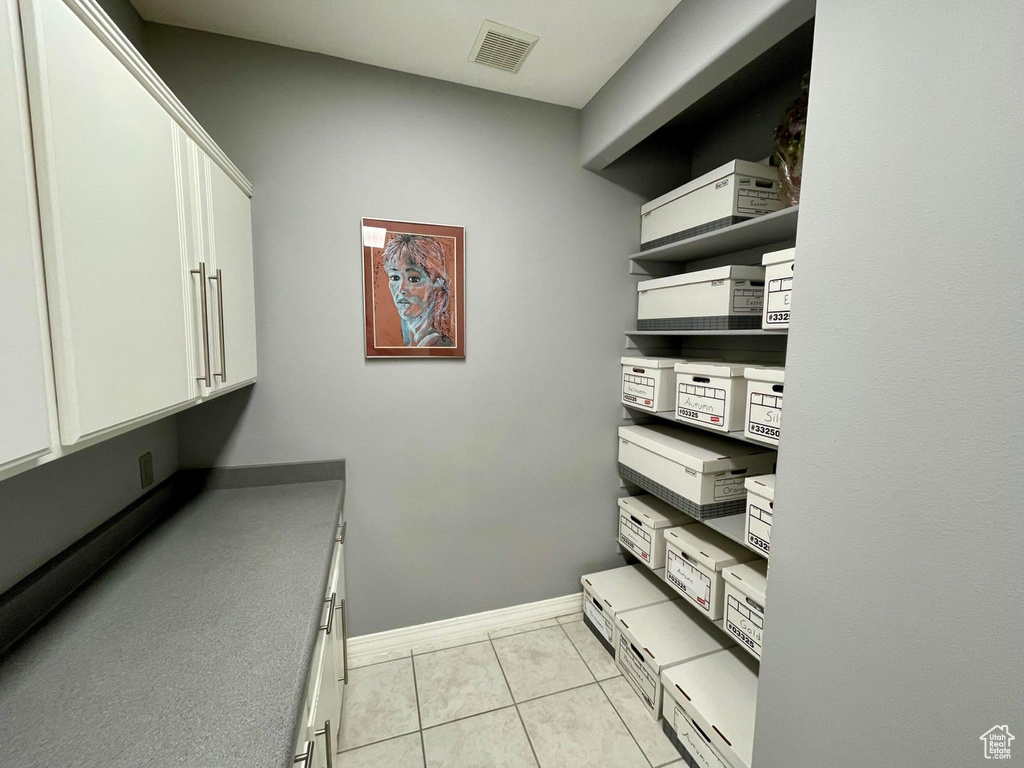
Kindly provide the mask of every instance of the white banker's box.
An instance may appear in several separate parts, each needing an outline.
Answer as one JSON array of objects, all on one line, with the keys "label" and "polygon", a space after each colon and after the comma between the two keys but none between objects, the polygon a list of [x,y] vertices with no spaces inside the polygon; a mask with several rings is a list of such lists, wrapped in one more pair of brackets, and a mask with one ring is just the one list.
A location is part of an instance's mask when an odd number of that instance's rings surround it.
[{"label": "white banker's box", "polygon": [[786,207],[779,195],[778,169],[759,163],[740,160],[734,160],[689,182],[684,185],[641,206],[641,251],[647,250],[719,229]]},{"label": "white banker's box", "polygon": [[637,693],[651,717],[656,720],[660,718],[662,697],[661,672],[668,667],[730,647],[734,645],[720,630],[702,617],[681,599],[618,614],[616,622],[619,635],[615,655],[616,663],[626,679]]},{"label": "white banker's box", "polygon": [[756,438],[778,446],[781,433],[781,421],[785,371],[783,367],[746,367],[743,374],[747,380],[747,400],[744,430],[745,436]]},{"label": "white banker's box", "polygon": [[747,475],[764,474],[773,471],[776,454],[773,450],[706,433],[684,430],[669,425],[619,427],[619,473],[622,477],[673,506],[700,520],[744,512],[746,491],[743,481]]},{"label": "white banker's box", "polygon": [[757,555],[741,545],[704,526],[688,526],[668,529],[664,534],[666,545],[666,569],[664,577],[667,583],[688,600],[710,620],[717,620],[723,617],[725,583],[722,574],[722,568],[756,559]]},{"label": "white banker's box", "polygon": [[745,542],[751,548],[767,556],[770,551],[770,537],[774,504],[775,482],[775,474],[749,477],[745,480],[745,486],[747,490],[747,510],[745,522]]},{"label": "white banker's box", "polygon": [[695,520],[652,495],[646,495],[626,497],[618,499],[619,513],[619,543],[650,568],[657,569],[665,568],[665,545],[663,530],[670,527],[697,524]]},{"label": "white banker's box", "polygon": [[662,674],[665,689],[673,700],[704,733],[729,768],[751,768],[758,681],[758,664],[736,647],[670,668]]},{"label": "white banker's box", "polygon": [[618,613],[676,599],[674,594],[663,581],[660,569],[652,571],[637,564],[585,575],[580,578],[583,589],[583,609],[585,621],[609,652],[613,656],[617,638],[615,619]]},{"label": "white banker's box", "polygon": [[738,431],[742,429],[746,399],[746,380],[743,375],[744,365],[688,361],[674,364],[676,380],[676,402],[675,417],[678,421],[695,423],[707,428],[725,432]]},{"label": "white banker's box", "polygon": [[621,357],[622,372],[621,401],[625,405],[651,412],[672,411],[674,406],[674,389],[675,381],[674,366],[681,360],[677,358],[663,358]]},{"label": "white banker's box", "polygon": [[725,597],[725,614],[724,625],[727,631],[736,638],[741,646],[757,659],[761,659],[762,637],[764,624],[768,561],[758,560],[753,562],[723,568],[723,576],[726,582]]},{"label": "white banker's box", "polygon": [[765,268],[765,293],[763,307],[762,325],[766,329],[789,329],[791,300],[795,259],[795,247],[783,250],[763,254],[762,264]]},{"label": "white banker's box", "polygon": [[665,693],[663,700],[663,730],[670,740],[674,741],[677,749],[682,748],[690,757],[689,761],[679,761],[691,766],[695,765],[699,768],[731,768],[713,745],[710,738],[681,707],[676,700],[682,700],[681,691],[668,681],[666,673],[662,673],[662,683]]},{"label": "white banker's box", "polygon": [[695,272],[642,281],[637,283],[638,297],[637,326],[639,330],[727,330],[760,328],[764,294],[764,268],[759,266],[725,266]]}]

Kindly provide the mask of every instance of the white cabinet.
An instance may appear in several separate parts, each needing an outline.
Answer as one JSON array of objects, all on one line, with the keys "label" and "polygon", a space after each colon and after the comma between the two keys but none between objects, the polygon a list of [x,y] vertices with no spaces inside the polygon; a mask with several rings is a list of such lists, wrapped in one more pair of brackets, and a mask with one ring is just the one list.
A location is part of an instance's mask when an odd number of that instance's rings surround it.
[{"label": "white cabinet", "polygon": [[216,389],[227,389],[256,380],[255,290],[254,286],[250,199],[221,168],[206,158],[206,164],[210,177],[210,198],[209,202],[212,250],[210,254],[217,286],[214,296],[217,309],[216,332],[213,336],[213,347],[219,363]]},{"label": "white cabinet", "polygon": [[178,128],[173,119],[111,51],[61,0],[22,0],[33,127],[61,440],[69,445],[147,416],[174,409],[192,398],[185,309],[188,298],[181,270],[183,239],[180,233],[174,143]]},{"label": "white cabinet", "polygon": [[0,472],[31,459],[45,455],[51,451],[52,383],[49,371],[50,362],[32,156],[18,14],[15,0],[0,0],[0,180],[0,358]]},{"label": "white cabinet", "polygon": [[250,201],[247,195],[201,148],[182,134],[183,157],[187,157],[187,167],[182,170],[189,186],[183,190],[183,206],[192,208],[186,212],[192,238],[186,264],[193,279],[189,282],[199,294],[197,306],[199,311],[192,314],[190,339],[195,343],[191,357],[195,364],[203,396],[212,395],[255,381],[256,374],[255,292],[254,288]]},{"label": "white cabinet", "polygon": [[339,742],[344,688],[347,681],[347,633],[345,603],[344,553],[345,524],[339,526],[331,561],[321,625],[317,637],[309,677],[299,733],[297,753],[305,749],[306,742],[314,740],[313,764],[319,768],[328,766],[327,755],[337,751]]}]

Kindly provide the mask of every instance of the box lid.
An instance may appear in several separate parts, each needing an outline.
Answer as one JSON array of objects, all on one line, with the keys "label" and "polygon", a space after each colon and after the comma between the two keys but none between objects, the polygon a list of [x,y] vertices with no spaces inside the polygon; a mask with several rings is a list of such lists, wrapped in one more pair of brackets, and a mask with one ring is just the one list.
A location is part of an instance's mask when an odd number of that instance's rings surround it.
[{"label": "box lid", "polygon": [[669,426],[654,425],[650,426],[620,426],[617,433],[621,439],[656,453],[693,470],[703,473],[746,468],[752,460],[773,456],[775,452],[766,448],[707,433],[685,430]]},{"label": "box lid", "polygon": [[747,563],[730,566],[723,569],[723,577],[726,582],[750,597],[763,608],[765,607],[768,561],[761,559]]},{"label": "box lid", "polygon": [[744,546],[705,526],[668,528],[665,532],[666,544],[681,551],[710,570],[716,572],[727,566],[754,560],[758,556]]},{"label": "box lid", "polygon": [[735,645],[732,641],[685,600],[677,599],[671,601],[620,613],[616,617],[619,629],[644,655],[646,660],[660,670],[666,666],[702,656]]},{"label": "box lid", "polygon": [[738,174],[766,180],[778,181],[778,170],[774,167],[757,162],[741,160],[733,160],[688,182],[681,186],[641,206],[641,215],[645,215],[651,211],[676,199],[733,174]]},{"label": "box lid", "polygon": [[678,665],[664,671],[661,676],[666,689],[672,691],[672,697],[710,737],[715,747],[734,765],[747,768],[751,765],[758,681],[758,663],[749,655],[738,647]]},{"label": "box lid", "polygon": [[674,364],[675,373],[729,378],[736,377],[742,377],[746,364],[700,361],[681,361]]},{"label": "box lid", "polygon": [[670,589],[659,576],[646,567],[638,564],[585,575],[581,577],[581,583],[588,592],[600,599],[616,616],[619,611],[632,609],[676,598],[675,592]]},{"label": "box lid", "polygon": [[754,476],[745,479],[744,484],[747,491],[766,498],[770,501],[774,501],[775,485],[775,474],[770,474],[766,475]]},{"label": "box lid", "polygon": [[658,369],[671,368],[683,360],[680,358],[644,357],[621,357],[621,364],[624,366],[632,366]]},{"label": "box lid", "polygon": [[795,259],[795,248],[790,248],[766,253],[762,257],[762,265],[767,266],[796,260]]},{"label": "box lid", "polygon": [[618,498],[619,509],[631,516],[640,520],[642,524],[655,529],[695,524],[697,521],[654,496],[647,494]]},{"label": "box lid", "polygon": [[748,367],[744,369],[744,377],[749,380],[770,382],[777,383],[784,383],[785,367],[769,366],[763,366],[761,367]]},{"label": "box lid", "polygon": [[641,293],[651,290],[730,279],[741,280],[763,281],[765,273],[764,266],[743,266],[731,265],[643,281],[637,282],[637,290]]}]

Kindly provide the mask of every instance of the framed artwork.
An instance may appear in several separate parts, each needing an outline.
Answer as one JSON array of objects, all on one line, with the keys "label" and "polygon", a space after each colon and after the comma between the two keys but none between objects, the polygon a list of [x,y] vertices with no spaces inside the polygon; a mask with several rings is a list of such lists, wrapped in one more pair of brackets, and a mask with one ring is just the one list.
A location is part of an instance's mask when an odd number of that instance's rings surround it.
[{"label": "framed artwork", "polygon": [[394,357],[465,358],[464,227],[363,218],[361,229],[363,253],[363,278],[366,357]]}]

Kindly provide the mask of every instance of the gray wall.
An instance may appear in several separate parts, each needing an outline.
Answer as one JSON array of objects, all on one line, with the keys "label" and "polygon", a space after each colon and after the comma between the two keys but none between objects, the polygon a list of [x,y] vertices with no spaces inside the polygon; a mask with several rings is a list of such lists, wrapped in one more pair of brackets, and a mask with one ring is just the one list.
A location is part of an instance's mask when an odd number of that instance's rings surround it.
[{"label": "gray wall", "polygon": [[[0,594],[143,494],[139,481],[138,456],[148,451],[153,453],[156,482],[163,480],[177,469],[177,434],[175,420],[165,420],[0,482]],[[128,0],[101,0],[101,4],[138,47],[141,39],[142,21]]]},{"label": "gray wall", "polygon": [[758,768],[987,766],[979,736],[995,725],[1007,724],[1017,738],[1012,751],[1024,755],[1024,680],[1020,639],[1024,636],[1024,588],[1020,579],[1024,437],[1024,327],[1020,267],[1024,246],[1024,147],[1019,130],[1024,121],[1024,11],[1018,1],[979,4],[818,0],[795,303],[789,350],[785,434],[780,460],[754,758]]},{"label": "gray wall", "polygon": [[581,147],[580,161],[588,168],[602,169],[658,129],[732,75],[748,62],[795,30],[814,15],[814,0],[739,0],[723,3],[683,0],[623,66],[615,73],[582,110]]},{"label": "gray wall", "polygon": [[144,23],[141,17],[129,0],[97,0],[98,3],[136,48],[143,52],[143,39]]},{"label": "gray wall", "polygon": [[[146,27],[147,55],[154,66],[254,184],[253,212],[257,295],[259,380],[252,392],[198,408],[179,417],[183,465],[231,465],[344,457],[347,461],[348,572],[353,633],[362,634],[569,594],[578,590],[580,573],[621,563],[615,542],[617,362],[636,301],[625,258],[637,244],[639,198],[579,168],[579,111],[310,54],[168,27]],[[363,216],[459,224],[467,229],[467,360],[365,361],[363,354],[359,218]]]},{"label": "gray wall", "polygon": [[170,476],[178,467],[177,427],[174,418],[168,418],[19,474],[0,483],[0,594],[145,493],[140,484],[138,457],[148,451],[153,453],[155,485]]}]

